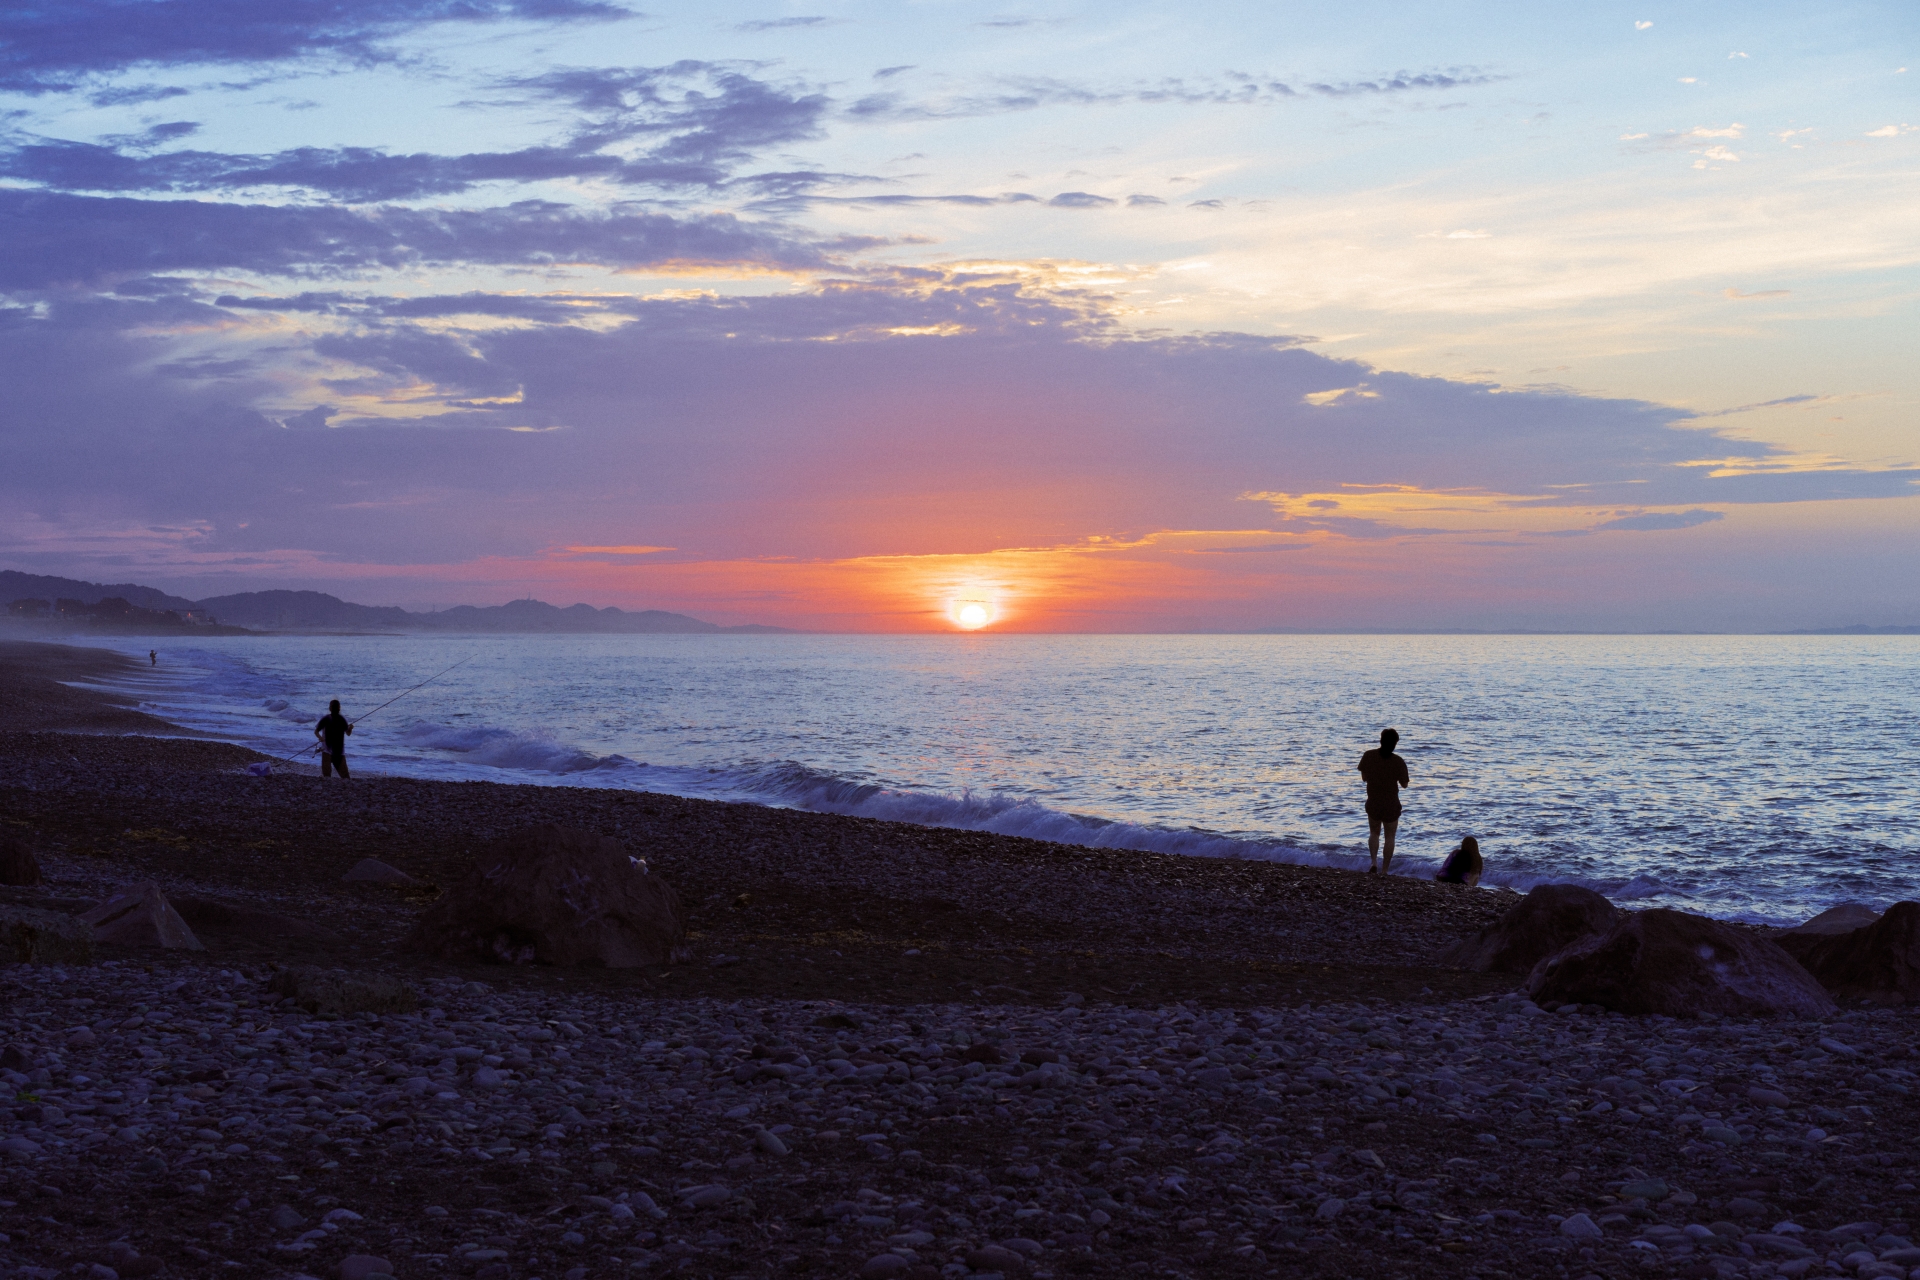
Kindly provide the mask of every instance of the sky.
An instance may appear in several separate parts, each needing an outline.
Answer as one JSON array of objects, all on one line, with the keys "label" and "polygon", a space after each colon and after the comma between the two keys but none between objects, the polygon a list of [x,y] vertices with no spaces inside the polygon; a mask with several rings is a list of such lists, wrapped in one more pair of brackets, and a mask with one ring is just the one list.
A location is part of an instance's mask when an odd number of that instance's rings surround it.
[{"label": "sky", "polygon": [[531,596],[817,630],[1146,632],[1329,629],[1759,630],[1920,623],[1920,101],[1920,13],[1909,4],[1325,4],[622,3],[594,0],[26,0],[0,13],[0,565],[207,596],[283,586],[420,609]]}]

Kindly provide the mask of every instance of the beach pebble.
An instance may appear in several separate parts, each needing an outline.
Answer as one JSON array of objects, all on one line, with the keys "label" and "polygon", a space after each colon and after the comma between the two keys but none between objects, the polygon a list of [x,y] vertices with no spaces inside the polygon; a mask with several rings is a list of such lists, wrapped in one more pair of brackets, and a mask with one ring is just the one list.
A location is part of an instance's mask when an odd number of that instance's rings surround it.
[{"label": "beach pebble", "polygon": [[339,1265],[339,1280],[367,1280],[371,1277],[393,1274],[393,1266],[386,1258],[372,1255],[348,1255]]},{"label": "beach pebble", "polygon": [[1603,1238],[1605,1233],[1587,1213],[1577,1213],[1563,1220],[1559,1226],[1559,1232],[1563,1235],[1578,1239],[1590,1239]]}]

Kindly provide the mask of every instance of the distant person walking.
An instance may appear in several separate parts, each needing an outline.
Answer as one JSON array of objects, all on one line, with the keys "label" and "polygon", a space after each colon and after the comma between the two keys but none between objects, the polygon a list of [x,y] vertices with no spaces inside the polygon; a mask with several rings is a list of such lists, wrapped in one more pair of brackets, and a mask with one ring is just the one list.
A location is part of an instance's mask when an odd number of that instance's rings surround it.
[{"label": "distant person walking", "polygon": [[314,732],[321,743],[322,776],[330,776],[336,768],[343,779],[350,777],[344,754],[345,738],[353,732],[354,727],[342,714],[339,700],[331,700],[329,713],[316,724]]},{"label": "distant person walking", "polygon": [[[1394,851],[1397,824],[1402,812],[1399,789],[1410,785],[1406,763],[1394,750],[1399,739],[1397,730],[1389,728],[1381,731],[1379,748],[1366,751],[1359,761],[1358,769],[1367,787],[1366,811],[1369,831],[1369,873],[1389,871]],[[1384,857],[1382,861],[1381,838],[1384,829]]]},{"label": "distant person walking", "polygon": [[150,665],[157,666],[157,650],[150,650]]}]

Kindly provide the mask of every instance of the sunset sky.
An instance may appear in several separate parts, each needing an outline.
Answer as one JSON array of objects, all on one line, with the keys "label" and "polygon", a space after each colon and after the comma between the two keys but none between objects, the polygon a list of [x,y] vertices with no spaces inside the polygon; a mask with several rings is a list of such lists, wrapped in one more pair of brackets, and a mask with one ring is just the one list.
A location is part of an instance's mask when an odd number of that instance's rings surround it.
[{"label": "sunset sky", "polygon": [[38,0],[0,12],[0,567],[160,586],[193,597],[286,586],[417,608],[535,597],[822,630],[950,630],[983,620],[991,630],[1171,631],[1294,628],[1762,629],[1920,622],[1920,19],[1910,1],[1824,5],[1256,4],[619,4],[597,0]]}]

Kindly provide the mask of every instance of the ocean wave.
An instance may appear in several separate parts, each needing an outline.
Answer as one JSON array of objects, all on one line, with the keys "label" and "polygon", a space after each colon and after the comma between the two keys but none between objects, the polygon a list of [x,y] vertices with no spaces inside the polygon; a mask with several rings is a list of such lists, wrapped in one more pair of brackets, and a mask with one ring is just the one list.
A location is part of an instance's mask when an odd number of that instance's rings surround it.
[{"label": "ocean wave", "polygon": [[470,763],[505,769],[533,771],[555,774],[576,774],[600,770],[638,767],[622,755],[596,756],[540,730],[520,731],[489,725],[463,727],[417,722],[406,727],[399,736],[410,747],[455,753]]}]

